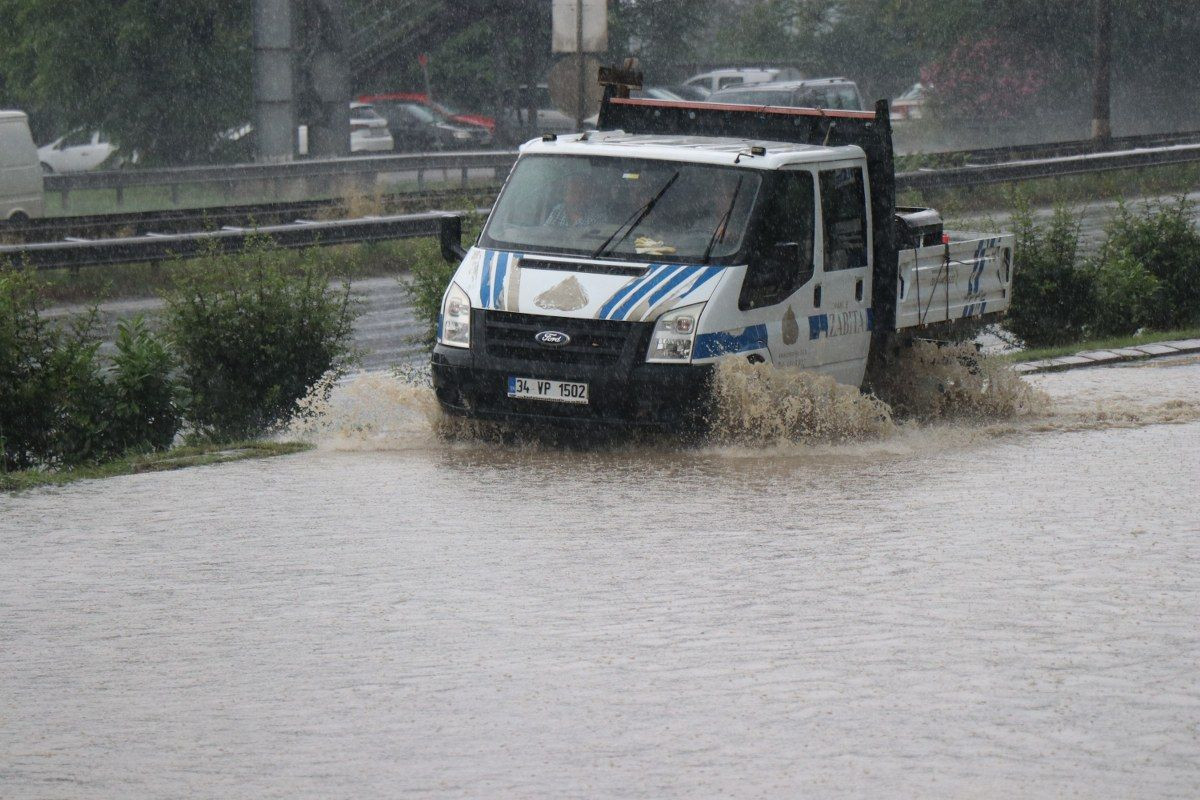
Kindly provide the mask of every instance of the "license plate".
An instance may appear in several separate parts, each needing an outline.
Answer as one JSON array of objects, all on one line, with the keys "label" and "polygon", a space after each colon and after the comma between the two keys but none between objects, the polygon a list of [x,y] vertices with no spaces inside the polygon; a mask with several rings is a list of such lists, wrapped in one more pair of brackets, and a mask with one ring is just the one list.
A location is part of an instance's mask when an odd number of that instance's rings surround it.
[{"label": "license plate", "polygon": [[584,404],[588,404],[588,384],[582,383],[515,377],[508,377],[508,397],[527,399]]}]

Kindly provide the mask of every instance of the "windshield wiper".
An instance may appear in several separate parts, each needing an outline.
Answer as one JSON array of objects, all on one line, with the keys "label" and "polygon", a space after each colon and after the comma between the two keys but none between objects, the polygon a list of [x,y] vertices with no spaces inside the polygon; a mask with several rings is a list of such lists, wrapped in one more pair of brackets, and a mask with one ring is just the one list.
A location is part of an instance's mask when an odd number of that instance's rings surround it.
[{"label": "windshield wiper", "polygon": [[703,255],[701,263],[706,264],[709,262],[712,250],[718,242],[723,242],[726,234],[726,227],[730,219],[738,197],[744,176],[739,176],[732,198],[727,208],[714,229]]},{"label": "windshield wiper", "polygon": [[[680,176],[680,172],[676,171],[657,193],[632,215],[619,225],[592,255],[593,259],[601,257],[606,251],[611,242],[614,248],[627,238],[632,231],[646,218],[653,209],[655,205]],[[625,233],[613,243],[613,239],[625,228]]]}]

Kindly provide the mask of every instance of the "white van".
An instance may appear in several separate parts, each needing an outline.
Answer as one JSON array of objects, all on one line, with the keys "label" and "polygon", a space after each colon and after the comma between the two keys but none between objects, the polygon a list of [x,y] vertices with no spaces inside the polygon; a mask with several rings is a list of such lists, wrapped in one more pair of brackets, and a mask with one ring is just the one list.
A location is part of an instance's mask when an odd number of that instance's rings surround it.
[{"label": "white van", "polygon": [[44,216],[43,178],[37,151],[30,134],[27,115],[19,111],[0,111],[0,221],[15,221]]},{"label": "white van", "polygon": [[700,88],[710,93],[732,86],[800,79],[804,76],[794,68],[787,67],[783,68],[733,68],[719,69],[693,76],[683,83],[687,86]]}]

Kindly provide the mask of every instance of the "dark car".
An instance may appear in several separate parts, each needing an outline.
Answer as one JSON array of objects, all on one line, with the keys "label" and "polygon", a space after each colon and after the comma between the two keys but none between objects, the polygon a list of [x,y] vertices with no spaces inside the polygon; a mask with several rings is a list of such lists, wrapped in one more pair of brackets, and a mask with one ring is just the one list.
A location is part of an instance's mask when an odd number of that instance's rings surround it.
[{"label": "dark car", "polygon": [[817,108],[844,110],[863,110],[861,98],[856,84],[848,79],[837,77],[754,84],[721,89],[711,94],[707,101],[745,105],[764,105]]},{"label": "dark car", "polygon": [[448,118],[450,122],[468,127],[479,126],[486,128],[490,133],[494,134],[497,121],[492,117],[475,113],[467,113],[461,112],[447,105],[443,102],[430,100],[428,95],[422,92],[388,92],[382,93],[360,95],[358,101],[375,105],[385,101],[391,101],[412,102],[431,109],[436,113]]},{"label": "dark car", "polygon": [[710,96],[711,92],[704,88],[698,85],[690,85],[678,84],[664,87],[669,91],[677,95],[685,101],[705,101]]},{"label": "dark car", "polygon": [[396,150],[406,152],[416,152],[461,149],[477,149],[491,146],[492,136],[485,126],[455,123],[428,106],[415,102],[392,100],[376,100],[373,104],[376,111],[386,119],[394,141]]}]

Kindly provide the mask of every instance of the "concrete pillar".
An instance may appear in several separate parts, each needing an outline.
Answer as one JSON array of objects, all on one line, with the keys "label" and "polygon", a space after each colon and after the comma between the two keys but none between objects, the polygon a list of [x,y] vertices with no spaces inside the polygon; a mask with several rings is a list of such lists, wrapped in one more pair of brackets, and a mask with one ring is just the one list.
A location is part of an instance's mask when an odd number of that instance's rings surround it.
[{"label": "concrete pillar", "polygon": [[252,19],[254,55],[253,81],[256,154],[258,162],[280,162],[292,160],[295,152],[297,123],[296,102],[296,72],[295,17],[292,0],[253,0]]},{"label": "concrete pillar", "polygon": [[310,124],[309,151],[312,157],[342,157],[350,154],[349,104],[351,100],[350,75],[348,59],[348,35],[346,10],[343,0],[312,0],[305,33],[307,58],[306,63],[307,79],[316,103],[315,116]]},{"label": "concrete pillar", "polygon": [[1093,97],[1092,138],[1101,149],[1108,145],[1111,139],[1110,102],[1111,60],[1111,7],[1110,0],[1094,0],[1093,65]]}]

